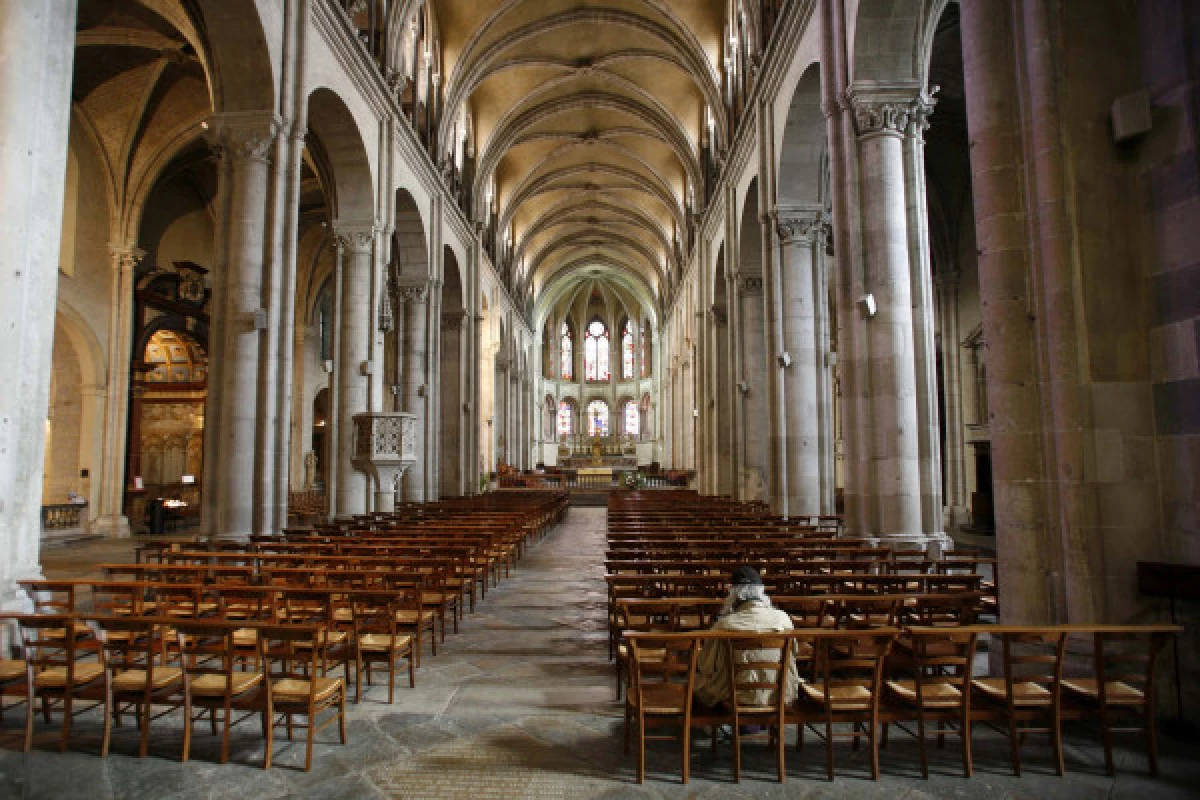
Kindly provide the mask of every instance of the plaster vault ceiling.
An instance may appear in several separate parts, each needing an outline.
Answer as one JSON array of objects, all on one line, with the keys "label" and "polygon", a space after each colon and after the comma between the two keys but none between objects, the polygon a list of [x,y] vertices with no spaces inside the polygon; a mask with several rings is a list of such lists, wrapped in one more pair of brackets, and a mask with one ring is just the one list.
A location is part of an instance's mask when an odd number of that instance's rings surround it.
[{"label": "plaster vault ceiling", "polygon": [[707,105],[720,121],[718,70],[726,0],[508,0],[502,3],[473,0],[432,0],[432,9],[442,52],[448,127],[464,111],[473,122],[478,197],[486,197],[493,178],[498,231],[511,237],[516,282],[533,287],[535,297],[577,272],[582,281],[596,265],[621,272],[622,283],[642,286],[641,297],[657,299],[675,262],[674,239],[685,236],[689,191],[699,192],[701,143]]}]

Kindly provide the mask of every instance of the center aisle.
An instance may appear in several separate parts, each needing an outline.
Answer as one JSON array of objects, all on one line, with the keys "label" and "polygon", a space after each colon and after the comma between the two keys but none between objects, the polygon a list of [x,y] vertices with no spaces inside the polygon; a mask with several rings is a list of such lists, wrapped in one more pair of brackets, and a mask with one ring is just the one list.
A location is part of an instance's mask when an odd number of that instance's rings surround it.
[{"label": "center aisle", "polygon": [[[362,770],[363,777],[387,795],[421,797],[574,797],[613,790],[631,769],[621,752],[621,707],[613,702],[612,666],[607,657],[606,589],[604,580],[605,508],[575,508],[545,540],[531,547],[511,577],[492,590],[474,614],[467,615],[459,635],[448,637],[445,653],[424,662],[415,692],[398,691],[396,705],[383,715],[365,714],[357,723],[379,727],[378,733],[409,748],[412,755]],[[351,729],[352,742],[360,735],[375,738],[371,732]]]}]

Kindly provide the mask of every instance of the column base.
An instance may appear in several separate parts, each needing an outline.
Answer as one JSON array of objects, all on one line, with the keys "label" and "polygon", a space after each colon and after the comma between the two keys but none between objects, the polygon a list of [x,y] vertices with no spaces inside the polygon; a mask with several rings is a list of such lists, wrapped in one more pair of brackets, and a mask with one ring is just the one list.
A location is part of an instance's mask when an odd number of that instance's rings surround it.
[{"label": "column base", "polygon": [[130,538],[132,534],[128,518],[123,515],[99,516],[90,526],[92,531],[103,535],[109,538]]},{"label": "column base", "polygon": [[947,530],[958,530],[970,522],[969,511],[965,506],[958,506],[948,505],[944,507],[943,515],[944,521]]}]

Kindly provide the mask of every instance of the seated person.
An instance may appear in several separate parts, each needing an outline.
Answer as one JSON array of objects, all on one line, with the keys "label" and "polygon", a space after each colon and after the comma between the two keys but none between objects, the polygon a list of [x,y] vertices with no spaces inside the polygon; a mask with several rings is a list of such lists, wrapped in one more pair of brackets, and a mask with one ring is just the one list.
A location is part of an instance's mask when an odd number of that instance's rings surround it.
[{"label": "seated person", "polygon": [[[733,571],[731,589],[717,620],[710,630],[743,631],[750,633],[773,633],[793,630],[793,624],[787,613],[772,606],[758,572],[750,566],[741,566]],[[699,704],[714,709],[719,709],[728,698],[731,677],[727,646],[719,640],[709,640],[704,642],[698,661],[694,687],[694,696]],[[789,654],[785,684],[786,701],[789,705],[796,697],[798,678],[794,658]],[[742,705],[769,705],[772,700],[769,690],[747,691],[745,697],[738,697]],[[748,651],[739,654],[744,661],[777,658],[779,653]],[[765,671],[753,678],[758,681],[771,682],[777,677]]]}]

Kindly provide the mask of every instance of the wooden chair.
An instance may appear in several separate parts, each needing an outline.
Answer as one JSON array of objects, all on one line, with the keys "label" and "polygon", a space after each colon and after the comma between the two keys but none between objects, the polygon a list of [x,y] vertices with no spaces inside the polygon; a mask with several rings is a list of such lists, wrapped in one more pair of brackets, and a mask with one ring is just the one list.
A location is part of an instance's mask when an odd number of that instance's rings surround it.
[{"label": "wooden chair", "polygon": [[[871,750],[871,770],[874,781],[879,779],[879,756],[878,739],[881,686],[884,663],[897,631],[889,628],[857,631],[824,632],[817,638],[813,681],[801,684],[801,695],[790,718],[798,724],[797,749],[802,749],[805,727],[809,726],[826,744],[826,767],[829,780],[834,780],[834,743],[837,738],[848,738],[855,742],[865,737]],[[835,732],[834,724],[851,724],[851,732]],[[823,721],[823,732],[812,725]]]},{"label": "wooden chair", "polygon": [[[7,691],[16,687],[21,687],[23,696],[28,671],[27,664],[24,660],[5,659],[0,658],[0,720],[2,720],[5,708],[4,703],[4,697]],[[19,705],[20,701],[14,705]]]},{"label": "wooden chair", "polygon": [[[172,711],[177,704],[167,702],[182,689],[183,673],[181,666],[171,666],[161,624],[145,618],[102,617],[95,619],[105,667],[106,712],[101,749],[102,758],[108,754],[112,722],[119,721],[123,711],[132,708],[141,733],[139,757],[144,758],[148,753],[150,722]],[[170,704],[171,709],[156,716],[152,714],[153,705]]]},{"label": "wooden chair", "polygon": [[[220,764],[228,763],[231,731],[233,726],[253,716],[261,716],[262,703],[260,692],[263,682],[262,670],[240,671],[235,669],[235,661],[245,658],[236,641],[239,628],[230,623],[183,620],[174,625],[184,668],[184,700],[185,722],[182,761],[189,760],[194,723],[208,711],[213,736],[218,735],[218,710],[222,726]],[[232,718],[235,711],[247,712],[238,719]],[[197,707],[201,710],[199,716],[192,716]]]},{"label": "wooden chair", "polygon": [[[422,639],[427,635],[433,657],[437,655],[437,612],[422,606],[412,608],[402,607],[395,613],[399,629],[413,635],[417,669],[421,666],[422,652]],[[425,585],[423,578],[394,578],[388,582],[388,588],[393,590],[411,588],[423,594]]]},{"label": "wooden chair", "polygon": [[[928,780],[927,723],[937,722],[936,736],[940,747],[944,740],[946,723],[951,724],[961,739],[961,751],[965,777],[971,777],[973,772],[971,741],[971,678],[978,634],[971,628],[913,628],[899,639],[907,644],[902,653],[897,648],[889,665],[911,677],[887,680],[886,687],[890,696],[902,708],[911,709],[917,723],[916,731],[907,730],[900,722],[897,727],[918,738],[922,776]],[[887,727],[885,723],[884,744],[887,740]]]},{"label": "wooden chair", "polygon": [[40,698],[45,722],[50,723],[52,705],[56,698],[61,704],[63,719],[59,750],[66,752],[76,698],[94,700],[94,707],[105,704],[104,682],[105,668],[102,661],[79,661],[77,637],[65,636],[63,631],[76,629],[77,618],[72,615],[53,614],[49,615],[23,615],[16,618],[21,634],[24,661],[27,669],[26,696],[26,726],[23,750],[27,752],[31,749],[33,734],[34,700]]},{"label": "wooden chair", "polygon": [[[29,580],[20,583],[32,600],[34,613],[41,615],[48,614],[71,615],[76,613],[76,608],[78,584],[73,581]],[[92,629],[80,619],[75,619],[73,631],[76,637],[82,639],[91,638]],[[42,635],[53,637],[64,633],[53,629],[47,629]]]},{"label": "wooden chair", "polygon": [[792,639],[785,636],[749,636],[725,639],[730,681],[727,703],[730,711],[734,752],[734,781],[741,782],[741,726],[747,722],[763,726],[770,736],[771,743],[775,746],[778,778],[781,783],[786,781],[784,728],[786,708],[791,700],[788,676],[792,668]]},{"label": "wooden chair", "polygon": [[356,673],[355,684],[355,703],[361,702],[364,670],[368,686],[371,685],[372,665],[381,664],[386,668],[388,679],[388,704],[394,703],[395,681],[398,661],[407,659],[410,688],[415,688],[415,637],[403,631],[397,622],[397,611],[420,608],[420,596],[414,591],[402,590],[397,594],[371,593],[350,594],[348,600],[353,616]]},{"label": "wooden chair", "polygon": [[1029,733],[1046,733],[1050,736],[1057,775],[1064,773],[1061,727],[1062,708],[1061,703],[1062,674],[1066,635],[1061,629],[1028,629],[1001,631],[1004,677],[973,678],[972,685],[977,694],[996,711],[995,715],[1006,722],[1014,774],[1020,776],[1021,770],[1019,745]]},{"label": "wooden chair", "polygon": [[[689,780],[692,695],[696,663],[699,647],[696,638],[637,633],[628,639],[631,684],[626,694],[624,752],[629,753],[630,735],[635,719],[638,737],[637,779],[639,784],[645,781],[645,746],[648,728],[677,724],[681,727],[682,757],[682,782],[686,784]],[[658,736],[651,739],[674,738]]]},{"label": "wooden chair", "polygon": [[257,660],[257,629],[254,624],[272,624],[278,621],[279,612],[275,604],[275,593],[260,587],[222,586],[218,596],[217,618],[231,623],[242,622],[247,625],[233,629],[232,640],[235,655],[245,670],[252,660],[256,671],[259,667]]},{"label": "wooden chair", "polygon": [[[341,743],[346,744],[345,712],[346,694],[344,681],[340,678],[327,676],[322,654],[325,650],[321,642],[322,628],[314,625],[292,626],[261,626],[258,631],[259,660],[265,671],[265,697],[263,705],[263,721],[266,737],[264,768],[271,767],[274,730],[280,723],[276,716],[280,715],[286,727],[289,740],[293,737],[294,716],[304,716],[307,730],[305,771],[311,771],[315,733],[334,722],[338,723]],[[327,711],[335,712],[322,721],[318,715]]]},{"label": "wooden chair", "polygon": [[[1155,691],[1154,672],[1157,659],[1170,635],[1160,631],[1096,631],[1092,634],[1094,677],[1062,678],[1065,698],[1098,721],[1101,729],[1107,775],[1115,775],[1115,763],[1112,750],[1114,733],[1129,733],[1140,732],[1144,735],[1150,774],[1158,776],[1158,759],[1155,720]],[[1140,725],[1120,727],[1113,725],[1119,720],[1140,720]]]},{"label": "wooden chair", "polygon": [[[667,633],[679,631],[679,608],[677,603],[665,600],[660,602],[648,601],[618,602],[617,618],[619,631],[635,631],[651,633]],[[616,699],[620,700],[625,681],[625,676],[631,675],[629,647],[624,643],[618,643],[614,664],[616,685]],[[642,657],[649,658],[645,651]]]},{"label": "wooden chair", "polygon": [[[322,630],[317,639],[321,652],[319,660],[322,668],[321,675],[326,675],[330,668],[344,667],[349,675],[348,665],[353,653],[349,631],[339,629],[337,618],[340,604],[329,590],[290,589],[283,592],[283,619],[287,624],[316,625]],[[301,641],[297,646],[307,646]]]}]

